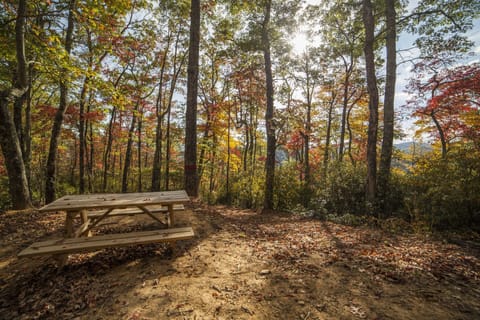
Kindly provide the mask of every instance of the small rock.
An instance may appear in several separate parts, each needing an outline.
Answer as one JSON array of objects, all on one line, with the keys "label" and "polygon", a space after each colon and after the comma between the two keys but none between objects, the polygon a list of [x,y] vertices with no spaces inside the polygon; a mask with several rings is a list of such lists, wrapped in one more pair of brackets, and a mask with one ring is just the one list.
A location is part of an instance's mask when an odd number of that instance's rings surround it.
[{"label": "small rock", "polygon": [[303,306],[304,304],[305,306],[305,302],[303,300],[299,300],[298,303],[298,304]]},{"label": "small rock", "polygon": [[262,270],[261,270],[259,274],[262,275],[267,275],[271,273],[270,270],[266,269]]}]

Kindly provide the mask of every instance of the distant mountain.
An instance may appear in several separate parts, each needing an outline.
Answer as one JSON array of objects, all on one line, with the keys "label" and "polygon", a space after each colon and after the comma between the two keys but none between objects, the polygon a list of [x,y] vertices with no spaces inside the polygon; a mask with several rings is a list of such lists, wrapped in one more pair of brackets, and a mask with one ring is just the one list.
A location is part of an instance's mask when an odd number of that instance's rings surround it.
[{"label": "distant mountain", "polygon": [[411,153],[414,149],[416,154],[421,154],[426,153],[431,151],[432,149],[431,145],[426,143],[410,142],[404,142],[402,143],[394,144],[394,147],[402,152],[407,153]]},{"label": "distant mountain", "polygon": [[[426,143],[410,142],[404,142],[402,143],[394,144],[394,148],[402,153],[406,155],[410,155],[411,156],[414,152],[417,157],[429,152],[432,150],[432,146]],[[402,170],[402,171],[407,172],[411,169],[408,168],[412,165],[411,161],[407,161],[406,158],[402,157],[399,158],[395,157],[392,160],[392,166]]]}]

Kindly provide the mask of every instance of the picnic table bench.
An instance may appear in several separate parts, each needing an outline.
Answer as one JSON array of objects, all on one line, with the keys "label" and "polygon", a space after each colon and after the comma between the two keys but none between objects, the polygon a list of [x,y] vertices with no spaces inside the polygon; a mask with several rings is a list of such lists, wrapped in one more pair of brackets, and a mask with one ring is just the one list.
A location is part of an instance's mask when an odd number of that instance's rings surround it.
[{"label": "picnic table bench", "polygon": [[[65,236],[62,238],[38,242],[32,244],[17,255],[21,257],[25,257],[49,254],[55,255],[61,266],[65,263],[69,253],[92,251],[112,247],[164,242],[172,242],[187,239],[194,237],[194,233],[192,227],[173,228],[175,211],[185,210],[183,205],[191,201],[184,190],[173,191],[138,193],[74,195],[65,196],[39,209],[40,212],[55,212],[62,211],[66,213],[65,228]],[[91,235],[92,231],[103,220],[110,217],[130,215],[130,216],[140,214],[146,214],[159,223],[164,228],[151,231],[146,231],[99,235]],[[75,229],[74,219],[80,217],[81,225]],[[165,222],[154,214],[160,213],[166,217]]]}]

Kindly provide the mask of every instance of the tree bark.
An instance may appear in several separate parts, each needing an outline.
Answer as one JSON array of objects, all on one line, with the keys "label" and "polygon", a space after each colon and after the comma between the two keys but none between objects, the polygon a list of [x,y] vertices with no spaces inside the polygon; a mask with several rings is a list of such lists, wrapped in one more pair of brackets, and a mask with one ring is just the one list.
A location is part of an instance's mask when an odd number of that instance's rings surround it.
[{"label": "tree bark", "polygon": [[[58,150],[58,145],[60,141],[60,136],[64,115],[67,108],[67,104],[68,86],[66,80],[62,79],[60,82],[60,97],[59,106],[55,115],[54,122],[52,128],[51,137],[46,167],[46,173],[45,200],[47,204],[55,200],[56,194],[55,190],[56,182],[56,161]],[[74,11],[76,4],[76,0],[71,0],[69,4],[69,10],[67,27],[65,39],[65,49],[68,55],[70,55],[73,41],[74,21]]]},{"label": "tree bark", "polygon": [[123,171],[121,192],[123,193],[127,192],[128,188],[128,177],[130,166],[132,156],[132,152],[133,136],[136,126],[137,117],[137,113],[139,105],[139,102],[137,102],[133,111],[132,119],[128,135],[127,145],[125,153],[125,158]]},{"label": "tree bark", "polygon": [[142,192],[142,183],[143,185],[142,178],[142,134],[143,114],[143,107],[142,107],[138,121],[138,125],[137,130],[138,134],[137,147],[137,159],[138,179],[137,192]]},{"label": "tree bark", "polygon": [[84,80],[84,81],[80,95],[79,108],[79,193],[81,194],[85,193],[85,165],[86,145],[85,141],[86,135],[85,106],[86,102],[86,95],[88,84],[88,75]]},{"label": "tree bark", "polygon": [[389,191],[390,172],[393,147],[394,129],[394,100],[395,94],[396,72],[396,23],[395,0],[385,0],[386,28],[386,48],[387,52],[386,61],[386,77],[384,101],[384,122],[383,137],[379,169],[378,188],[382,203],[382,208],[385,215],[390,215],[391,208],[386,201],[386,196]]},{"label": "tree bark", "polygon": [[303,203],[304,207],[308,207],[310,203],[310,198],[312,193],[311,184],[311,178],[310,159],[309,155],[310,151],[311,119],[312,107],[313,94],[315,89],[315,85],[314,81],[311,77],[310,72],[310,62],[308,56],[305,60],[306,82],[307,106],[304,139],[304,178]]},{"label": "tree bark", "polygon": [[329,103],[327,117],[327,126],[325,148],[324,152],[323,165],[323,182],[326,183],[327,174],[328,170],[329,159],[330,153],[331,127],[333,115],[333,111],[336,99],[336,94],[335,90],[332,89],[331,94],[331,100]]},{"label": "tree bark", "polygon": [[367,87],[369,95],[369,121],[368,128],[367,151],[367,168],[366,191],[366,198],[368,206],[371,208],[376,205],[377,193],[376,182],[377,178],[376,157],[377,153],[376,148],[378,125],[378,111],[379,99],[376,75],[375,72],[374,39],[374,32],[375,28],[374,24],[373,7],[370,0],[363,0],[363,21],[365,29],[365,39],[364,50],[366,66]]},{"label": "tree bark", "polygon": [[171,38],[170,32],[167,37],[167,43],[162,60],[161,65],[159,80],[159,89],[156,101],[156,117],[157,121],[155,139],[155,147],[153,165],[152,174],[151,191],[160,191],[161,179],[162,146],[162,126],[163,118],[165,114],[162,110],[163,102],[163,89],[164,75],[167,55],[169,50]]},{"label": "tree bark", "polygon": [[441,143],[442,153],[442,159],[446,159],[447,153],[447,143],[445,135],[443,130],[437,118],[436,117],[434,112],[431,112],[430,117],[431,115],[432,120],[434,123],[438,131]]},{"label": "tree bark", "polygon": [[117,108],[115,106],[112,108],[107,134],[107,138],[105,150],[103,160],[103,175],[102,192],[106,192],[108,188],[108,174],[110,162],[110,158],[113,141],[113,135],[114,125],[116,117],[116,112]]},{"label": "tree bark", "polygon": [[343,162],[345,140],[346,124],[347,113],[349,97],[350,78],[353,68],[353,58],[354,57],[350,56],[350,63],[347,63],[347,60],[342,56],[344,64],[345,72],[345,77],[343,85],[344,86],[343,91],[343,103],[342,107],[341,128],[340,136],[339,155],[339,162]]},{"label": "tree bark", "polygon": [[265,188],[264,209],[269,210],[273,209],[274,203],[273,204],[274,186],[275,162],[275,152],[276,146],[275,127],[273,122],[274,112],[274,95],[272,67],[270,48],[270,38],[269,33],[271,9],[271,0],[266,0],[265,14],[262,29],[262,46],[265,66],[266,84],[266,99],[267,103],[265,116],[267,140],[267,155],[265,167],[266,169]]},{"label": "tree bark", "polygon": [[200,23],[200,0],[191,0],[190,25],[190,33],[189,52],[187,86],[187,99],[186,118],[184,174],[184,183],[185,189],[188,195],[194,197],[198,196],[197,154],[197,139],[196,135],[197,127],[197,102],[198,82],[199,60]]},{"label": "tree bark", "polygon": [[12,97],[11,91],[9,92],[2,91],[0,94],[0,145],[3,153],[9,181],[9,191],[12,203],[14,209],[24,209],[32,207],[31,202],[27,178],[20,144],[13,119],[8,108],[8,104]]},{"label": "tree bark", "polygon": [[17,66],[16,82],[11,90],[0,91],[0,144],[4,158],[8,176],[9,184],[9,191],[12,203],[14,209],[24,209],[32,207],[22,148],[20,142],[19,135],[13,118],[9,110],[8,104],[13,101],[15,103],[18,101],[16,109],[21,101],[23,106],[24,97],[28,89],[28,84],[27,65],[25,55],[25,44],[26,4],[26,0],[20,0],[18,5],[15,30],[16,52]]}]

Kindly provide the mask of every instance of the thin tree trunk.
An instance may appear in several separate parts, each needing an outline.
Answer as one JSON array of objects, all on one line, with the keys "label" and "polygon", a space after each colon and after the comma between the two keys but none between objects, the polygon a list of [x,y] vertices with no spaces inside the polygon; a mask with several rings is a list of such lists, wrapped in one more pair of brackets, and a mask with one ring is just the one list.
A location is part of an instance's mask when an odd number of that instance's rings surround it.
[{"label": "thin tree trunk", "polygon": [[32,158],[31,149],[31,116],[32,94],[33,72],[33,66],[29,66],[28,81],[29,82],[28,87],[26,103],[25,116],[25,123],[23,135],[24,137],[24,141],[23,158],[26,174],[27,179],[29,187],[30,193],[31,195],[31,156]]},{"label": "thin tree trunk", "polygon": [[71,185],[75,185],[75,175],[77,159],[77,141],[75,135],[73,138],[73,154],[70,169],[70,183]]},{"label": "thin tree trunk", "polygon": [[155,138],[155,147],[153,165],[152,174],[151,191],[160,191],[161,179],[162,152],[162,126],[163,118],[166,112],[162,112],[163,98],[163,91],[164,73],[165,71],[167,54],[169,50],[171,38],[171,33],[169,33],[167,37],[167,43],[162,60],[161,65],[159,81],[159,89],[156,101],[156,116],[157,122]]},{"label": "thin tree trunk", "polygon": [[366,191],[366,199],[368,204],[373,209],[376,204],[377,194],[376,182],[377,178],[376,157],[377,154],[376,149],[378,122],[378,110],[379,100],[377,82],[375,71],[374,42],[374,32],[375,28],[374,24],[373,7],[370,0],[363,0],[363,21],[365,29],[365,41],[364,50],[366,65],[367,88],[369,95],[369,121],[368,128],[367,151],[367,168]]},{"label": "thin tree trunk", "polygon": [[262,43],[265,66],[266,84],[266,97],[267,103],[265,116],[267,140],[267,155],[265,167],[266,167],[265,189],[264,208],[265,210],[269,210],[273,209],[274,182],[275,166],[275,152],[276,146],[275,127],[273,122],[274,112],[274,94],[272,68],[270,48],[270,38],[269,34],[271,7],[271,0],[266,0],[265,14],[262,29]]},{"label": "thin tree trunk", "polygon": [[192,0],[190,16],[191,20],[190,29],[189,58],[188,63],[187,94],[186,122],[185,143],[184,183],[185,189],[189,196],[198,197],[197,153],[197,141],[196,137],[197,121],[197,103],[198,81],[199,59],[200,21],[200,0]]},{"label": "thin tree trunk", "polygon": [[138,122],[137,132],[138,136],[137,147],[137,158],[138,178],[138,183],[137,190],[138,192],[142,192],[142,142],[142,134],[143,114],[143,108],[142,108]]},{"label": "thin tree trunk", "polygon": [[170,102],[167,109],[167,113],[166,142],[166,147],[165,168],[165,190],[169,191],[170,166],[171,150],[171,143],[170,130],[171,122],[170,124],[171,118],[171,104]]},{"label": "thin tree trunk", "polygon": [[84,81],[80,95],[79,108],[79,193],[81,194],[85,193],[85,163],[86,145],[85,141],[86,133],[85,111],[86,95],[88,84],[88,75],[84,80]]},{"label": "thin tree trunk", "polygon": [[384,101],[384,125],[380,164],[379,169],[378,188],[382,203],[382,207],[385,215],[391,215],[391,208],[386,201],[386,197],[389,192],[390,171],[393,147],[394,129],[394,100],[395,94],[396,72],[396,23],[395,0],[385,0],[386,28],[386,47],[387,51],[386,62],[386,77]]},{"label": "thin tree trunk", "polygon": [[165,189],[169,190],[170,169],[171,147],[171,139],[170,135],[171,123],[171,111],[174,93],[176,88],[176,84],[184,62],[186,55],[182,55],[178,69],[177,66],[177,59],[178,45],[180,38],[180,34],[178,34],[175,46],[173,62],[173,78],[171,82],[168,102],[167,111],[166,109],[167,114],[166,143],[166,149],[165,185]]},{"label": "thin tree trunk", "polygon": [[436,117],[434,112],[433,111],[430,115],[438,131],[441,143],[442,153],[442,159],[446,159],[447,153],[447,143],[444,132],[439,122]]},{"label": "thin tree trunk", "polygon": [[137,102],[134,109],[131,123],[128,135],[127,145],[125,153],[125,157],[123,171],[121,192],[123,193],[127,192],[128,186],[128,178],[131,160],[132,156],[132,152],[133,136],[136,125],[137,117],[137,113],[139,105],[139,102]]},{"label": "thin tree trunk", "polygon": [[329,105],[327,117],[327,127],[326,138],[324,154],[323,163],[323,182],[326,183],[326,179],[328,171],[328,167],[330,154],[331,132],[331,127],[333,115],[333,110],[335,103],[336,98],[336,94],[333,89],[331,93],[332,95]]},{"label": "thin tree trunk", "polygon": [[351,128],[350,119],[351,111],[353,107],[353,103],[349,108],[347,114],[347,129],[349,133],[348,155],[351,162],[354,168],[356,165],[356,163],[353,157],[352,152],[353,133]]},{"label": "thin tree trunk", "polygon": [[[117,107],[113,106],[109,123],[107,134],[107,138],[106,145],[104,153],[103,162],[103,175],[102,192],[106,192],[108,185],[108,177],[109,165],[112,147],[113,141],[113,134],[117,111]],[[114,88],[116,89],[127,69],[128,65],[125,66],[120,74],[116,80],[114,84]],[[114,175],[114,167],[115,161],[113,161],[112,172],[112,178]]]},{"label": "thin tree trunk", "polygon": [[[52,131],[46,167],[46,184],[45,191],[46,203],[49,203],[55,200],[56,194],[55,190],[56,182],[56,161],[60,139],[61,128],[64,116],[67,106],[68,86],[65,79],[60,80],[60,99],[59,106],[55,115]],[[71,0],[69,4],[69,10],[67,27],[65,41],[65,49],[68,55],[70,55],[73,41],[74,21],[74,12],[76,4],[76,0]]]},{"label": "thin tree trunk", "polygon": [[230,143],[231,127],[230,129],[231,123],[231,107],[229,103],[228,107],[228,111],[227,130],[227,158],[226,179],[226,192],[227,204],[231,204],[230,189],[230,164],[231,156]]},{"label": "thin tree trunk", "polygon": [[[88,181],[89,185],[88,188],[89,192],[93,193],[94,173],[94,163],[95,149],[94,144],[93,129],[93,125],[92,121],[87,121],[87,126],[89,129],[89,135],[87,140],[89,143],[89,147],[88,168]],[[91,102],[89,102],[87,110],[88,113],[91,112]]]},{"label": "thin tree trunk", "polygon": [[107,134],[107,138],[105,150],[103,160],[103,178],[102,191],[106,193],[108,186],[108,175],[110,159],[111,152],[113,141],[113,129],[115,121],[116,115],[116,107],[113,107],[111,113],[108,129]]},{"label": "thin tree trunk", "polygon": [[347,63],[346,59],[342,56],[343,61],[344,59],[345,74],[343,96],[342,114],[341,121],[340,143],[339,150],[339,162],[343,162],[344,150],[344,146],[346,127],[346,121],[348,104],[349,96],[350,76],[352,72],[353,66],[353,57],[350,57],[350,64]]}]

